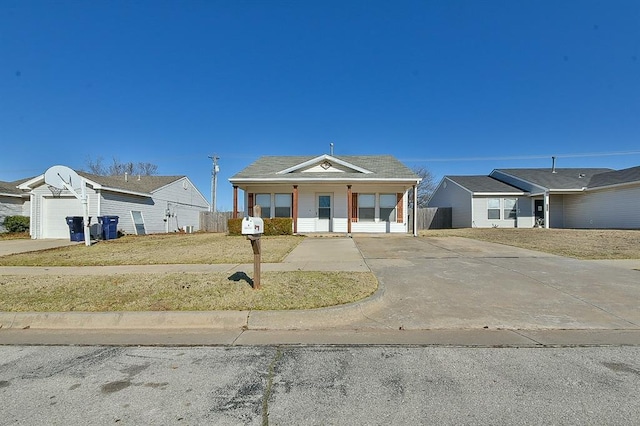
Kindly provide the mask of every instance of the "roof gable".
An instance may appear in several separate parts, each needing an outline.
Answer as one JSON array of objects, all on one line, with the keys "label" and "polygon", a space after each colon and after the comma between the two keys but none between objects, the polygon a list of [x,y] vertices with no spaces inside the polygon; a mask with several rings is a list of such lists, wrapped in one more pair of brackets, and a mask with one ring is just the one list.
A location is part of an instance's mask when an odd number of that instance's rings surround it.
[{"label": "roof gable", "polygon": [[[318,181],[343,180],[347,181],[370,180],[396,180],[418,182],[420,177],[394,157],[389,155],[369,156],[338,156],[322,155],[320,156],[265,156],[260,158],[229,179],[233,183],[256,181],[264,182],[273,181],[292,181],[303,180]],[[326,161],[331,164],[325,169],[321,166]]]},{"label": "roof gable", "polygon": [[363,173],[368,174],[372,173],[371,171],[330,155],[325,154],[303,162],[278,172],[276,174],[283,174],[299,172],[306,173],[322,173],[326,172],[349,173]]}]

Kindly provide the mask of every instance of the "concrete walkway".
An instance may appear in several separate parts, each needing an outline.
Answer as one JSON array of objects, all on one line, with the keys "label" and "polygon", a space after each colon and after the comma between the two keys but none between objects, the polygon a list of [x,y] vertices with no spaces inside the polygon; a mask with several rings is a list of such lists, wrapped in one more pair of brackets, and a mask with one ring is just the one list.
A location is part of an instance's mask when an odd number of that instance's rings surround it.
[{"label": "concrete walkway", "polygon": [[[460,238],[416,238],[405,236],[357,235],[353,237],[307,238],[280,264],[262,264],[263,271],[301,270],[306,271],[372,271],[380,281],[378,293],[363,301],[333,308],[296,311],[132,312],[104,313],[0,313],[0,343],[137,344],[378,344],[391,343],[488,346],[497,345],[530,346],[548,345],[640,344],[640,271],[597,262],[581,261],[495,244]],[[25,274],[95,274],[184,272],[252,272],[253,264],[223,265],[177,265],[69,268],[35,268],[1,267],[0,275]]]}]

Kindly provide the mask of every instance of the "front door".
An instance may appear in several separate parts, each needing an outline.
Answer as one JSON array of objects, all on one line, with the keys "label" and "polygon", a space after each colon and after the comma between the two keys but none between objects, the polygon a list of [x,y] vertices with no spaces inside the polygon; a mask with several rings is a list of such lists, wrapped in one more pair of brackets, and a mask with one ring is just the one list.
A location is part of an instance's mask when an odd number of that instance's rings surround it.
[{"label": "front door", "polygon": [[316,227],[316,232],[331,232],[332,206],[332,198],[330,194],[317,194],[317,204]]},{"label": "front door", "polygon": [[544,200],[540,199],[536,199],[535,201],[534,199],[534,211],[535,225],[538,226],[544,226],[544,217],[545,219],[544,210]]}]

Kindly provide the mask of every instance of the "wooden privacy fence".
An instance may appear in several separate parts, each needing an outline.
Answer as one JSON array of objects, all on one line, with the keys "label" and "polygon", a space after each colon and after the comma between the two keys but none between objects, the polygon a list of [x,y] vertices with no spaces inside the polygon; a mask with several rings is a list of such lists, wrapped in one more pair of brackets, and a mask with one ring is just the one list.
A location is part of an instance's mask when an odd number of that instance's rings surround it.
[{"label": "wooden privacy fence", "polygon": [[204,211],[200,213],[200,230],[206,232],[228,232],[228,220],[232,218],[232,212],[212,212]]},{"label": "wooden privacy fence", "polygon": [[[417,226],[418,230],[433,229],[448,229],[452,228],[452,208],[448,207],[438,207],[434,208],[418,208],[417,213]],[[412,227],[413,225],[413,209],[409,209],[409,226],[411,231],[413,231]]]}]

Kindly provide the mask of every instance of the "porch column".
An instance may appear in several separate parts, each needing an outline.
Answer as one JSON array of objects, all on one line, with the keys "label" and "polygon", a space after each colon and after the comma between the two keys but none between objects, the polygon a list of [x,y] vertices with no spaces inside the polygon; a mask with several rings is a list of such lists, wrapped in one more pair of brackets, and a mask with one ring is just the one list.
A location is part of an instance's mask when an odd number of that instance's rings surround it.
[{"label": "porch column", "polygon": [[233,216],[232,216],[235,220],[238,216],[238,186],[234,185],[233,188]]},{"label": "porch column", "polygon": [[298,209],[298,185],[293,185],[292,210],[293,208],[292,216],[293,214],[293,233],[297,235],[297,231]]},{"label": "porch column", "polygon": [[413,184],[413,204],[414,202],[413,209],[413,233],[414,237],[418,237],[417,222],[417,218],[418,200],[417,185]]},{"label": "porch column", "polygon": [[347,185],[347,233],[351,235],[352,219],[352,189],[352,185]]},{"label": "porch column", "polygon": [[547,190],[544,195],[544,217],[545,227],[546,229],[550,228],[550,198],[549,193]]}]

